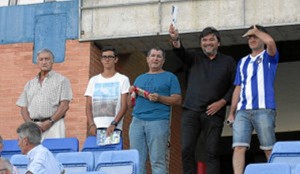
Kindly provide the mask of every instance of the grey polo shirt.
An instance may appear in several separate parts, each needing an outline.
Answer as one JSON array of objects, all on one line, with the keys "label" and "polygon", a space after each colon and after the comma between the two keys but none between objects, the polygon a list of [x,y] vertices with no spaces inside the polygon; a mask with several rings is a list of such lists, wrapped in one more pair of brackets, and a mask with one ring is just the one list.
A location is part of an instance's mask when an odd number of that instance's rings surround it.
[{"label": "grey polo shirt", "polygon": [[33,79],[27,82],[25,86],[24,90],[21,95],[16,104],[21,107],[28,107],[29,114],[32,119],[45,118],[51,117],[56,111],[61,101],[66,100],[71,102],[72,96],[72,91],[71,87],[70,82],[67,78],[58,73],[54,71],[50,71],[47,76],[43,81],[42,86],[39,82],[39,74]]}]

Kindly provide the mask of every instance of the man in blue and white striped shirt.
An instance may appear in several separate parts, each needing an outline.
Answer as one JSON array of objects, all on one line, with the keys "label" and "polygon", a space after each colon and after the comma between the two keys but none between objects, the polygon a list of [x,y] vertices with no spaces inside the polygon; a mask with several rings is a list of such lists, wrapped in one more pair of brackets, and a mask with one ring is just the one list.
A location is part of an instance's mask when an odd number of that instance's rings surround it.
[{"label": "man in blue and white striped shirt", "polygon": [[274,81],[279,58],[279,56],[274,39],[270,36],[262,26],[254,25],[242,36],[248,38],[248,44],[252,52],[240,60],[237,67],[234,85],[236,86],[232,97],[232,103],[228,119],[229,122],[233,122],[233,145],[234,150],[233,159],[233,164],[234,174],[242,174],[245,166],[245,151],[250,148],[251,134],[255,128],[260,144],[260,148],[264,151],[268,160],[274,144],[276,140],[275,137],[275,125],[276,107],[274,89]]}]

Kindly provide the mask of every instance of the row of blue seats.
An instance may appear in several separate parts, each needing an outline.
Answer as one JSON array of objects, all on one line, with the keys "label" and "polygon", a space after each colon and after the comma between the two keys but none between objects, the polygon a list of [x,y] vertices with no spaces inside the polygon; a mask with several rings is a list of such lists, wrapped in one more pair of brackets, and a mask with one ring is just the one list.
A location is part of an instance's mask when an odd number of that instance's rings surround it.
[{"label": "row of blue seats", "polygon": [[[86,138],[86,139],[81,150],[79,150],[79,143],[78,139],[74,137],[62,138],[56,138],[46,139],[42,142],[43,146],[44,146],[50,150],[55,156],[60,153],[77,152],[92,152],[93,156],[93,166],[88,169],[93,168],[97,162],[97,160],[102,152],[107,151],[111,151],[122,150],[123,148],[122,142],[122,138],[120,139],[120,143],[116,144],[101,146],[97,145],[95,136],[90,136]],[[21,155],[21,151],[18,145],[18,141],[19,140],[16,139],[12,140],[3,140],[3,143],[4,147],[1,156],[7,159],[11,159],[12,156],[17,154]]]},{"label": "row of blue seats", "polygon": [[247,165],[246,169],[244,174],[300,174],[300,164],[297,164],[293,169],[290,165],[286,163],[259,163],[257,164],[251,164]]},{"label": "row of blue seats", "polygon": [[245,170],[245,174],[300,174],[300,141],[281,141],[276,143],[275,144],[272,151],[272,152],[268,161],[268,163],[256,164],[248,164]]},{"label": "row of blue seats", "polygon": [[[79,150],[79,143],[78,139],[74,137],[62,138],[56,138],[46,139],[42,142],[43,146],[44,146],[50,150],[54,155],[57,153],[66,152],[70,152],[87,151],[98,152],[110,150],[121,150],[123,149],[122,142],[122,137],[119,144],[115,144],[102,146],[98,146],[96,143],[96,137],[94,136],[90,136],[86,138],[86,139],[81,150]],[[3,143],[4,147],[1,154],[4,158],[10,159],[12,155],[17,154],[21,154],[21,151],[18,145],[18,140],[14,139],[15,140],[3,140]],[[94,153],[98,155],[100,154]]]},{"label": "row of blue seats", "polygon": [[[67,152],[57,153],[55,157],[64,167],[65,171],[65,174],[72,174],[85,172],[92,171],[99,171],[108,174],[113,174],[117,173],[120,174],[124,173],[132,174],[136,174],[138,169],[139,161],[139,156],[137,150],[119,150],[117,151],[104,151],[100,154],[99,158],[95,160],[92,152]],[[19,173],[25,173],[28,162],[26,155],[17,154],[12,156],[10,160],[13,165],[18,169]],[[96,161],[96,163],[93,162]]]}]

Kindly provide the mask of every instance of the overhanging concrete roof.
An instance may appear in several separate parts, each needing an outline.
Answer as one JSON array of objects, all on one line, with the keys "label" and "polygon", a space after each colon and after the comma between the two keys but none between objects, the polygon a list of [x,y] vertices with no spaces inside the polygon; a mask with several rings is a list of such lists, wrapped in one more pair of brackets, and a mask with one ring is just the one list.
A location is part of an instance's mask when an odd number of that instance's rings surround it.
[{"label": "overhanging concrete roof", "polygon": [[[172,48],[169,42],[169,35],[166,33],[154,36],[131,37],[115,39],[97,40],[94,41],[97,46],[101,48],[103,46],[108,45],[112,45],[117,48],[120,53],[128,53],[138,51],[144,52],[153,47],[158,46],[166,50],[170,50]],[[300,24],[293,24],[295,25],[273,26],[266,27],[267,31],[273,36],[276,42],[285,41],[293,41],[300,40]],[[220,29],[221,39],[221,46],[230,46],[247,44],[247,40],[241,37],[245,32],[246,30],[244,27],[239,29]],[[195,32],[193,33],[180,33],[180,36],[186,48],[199,48],[199,36],[200,32]]]}]

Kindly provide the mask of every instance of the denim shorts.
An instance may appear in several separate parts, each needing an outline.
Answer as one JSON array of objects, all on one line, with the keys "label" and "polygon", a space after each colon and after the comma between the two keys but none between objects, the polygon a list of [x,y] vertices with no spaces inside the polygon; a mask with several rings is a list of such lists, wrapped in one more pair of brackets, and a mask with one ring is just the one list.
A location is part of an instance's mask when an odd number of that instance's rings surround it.
[{"label": "denim shorts", "polygon": [[242,146],[250,148],[250,146],[251,138],[253,130],[255,130],[257,134],[260,144],[260,149],[265,150],[271,150],[276,140],[275,135],[275,123],[276,111],[271,109],[259,109],[257,110],[240,110],[236,112],[236,116],[233,125],[233,147],[240,146]]}]

